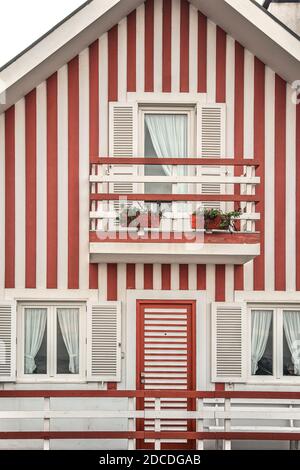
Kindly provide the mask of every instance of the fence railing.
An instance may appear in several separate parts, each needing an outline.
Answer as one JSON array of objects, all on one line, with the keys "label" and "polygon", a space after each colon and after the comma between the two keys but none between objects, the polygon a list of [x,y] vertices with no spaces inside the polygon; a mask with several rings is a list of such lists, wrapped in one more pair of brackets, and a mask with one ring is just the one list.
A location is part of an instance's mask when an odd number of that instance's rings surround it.
[{"label": "fence railing", "polygon": [[[296,448],[300,439],[300,429],[297,425],[300,420],[300,392],[193,392],[166,390],[123,391],[111,390],[102,391],[94,390],[66,391],[62,390],[40,391],[1,390],[0,395],[0,402],[5,399],[16,400],[34,399],[43,401],[34,405],[34,410],[22,409],[19,402],[17,407],[13,404],[11,411],[8,404],[4,408],[2,403],[0,414],[0,440],[42,440],[44,450],[49,450],[51,440],[127,440],[127,448],[133,450],[138,442],[140,448],[146,442],[158,450],[168,442],[177,441],[180,449],[180,442],[188,441],[194,443],[194,448],[200,450],[204,448],[204,441],[215,441],[220,449],[230,450],[232,441],[289,441],[292,448]],[[53,421],[65,420],[71,430],[74,419],[87,420],[101,420],[101,426],[106,423],[109,429],[73,431],[63,431],[51,430]],[[168,429],[167,422],[184,420],[194,425],[185,429],[174,430],[174,426]],[[14,420],[23,431],[7,431],[3,429],[3,420]],[[39,431],[23,430],[25,422],[32,423],[33,420],[42,420],[42,427]],[[188,401],[194,404],[187,409],[169,404],[171,399]],[[109,426],[113,418],[126,424],[112,431]],[[99,402],[94,409],[90,409],[90,402],[91,398],[104,400],[99,410]],[[57,406],[57,400],[67,399],[67,407]],[[141,406],[141,400],[148,400],[147,406]],[[70,410],[70,404],[72,399],[77,399]],[[152,427],[145,424],[148,420],[152,422]],[[79,397],[82,407],[79,409]],[[88,403],[89,409],[83,409]],[[119,400],[114,405],[114,399]],[[152,404],[149,408],[149,399]]]}]

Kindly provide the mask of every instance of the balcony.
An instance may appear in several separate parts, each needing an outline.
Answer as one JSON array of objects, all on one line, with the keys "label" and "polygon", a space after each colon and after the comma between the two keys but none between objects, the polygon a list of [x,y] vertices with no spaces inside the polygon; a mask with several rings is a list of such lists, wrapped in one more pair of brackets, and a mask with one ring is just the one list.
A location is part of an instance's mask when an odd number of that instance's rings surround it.
[{"label": "balcony", "polygon": [[[91,263],[106,262],[156,262],[165,263],[176,262],[244,264],[260,254],[260,234],[256,227],[261,215],[257,211],[258,196],[256,191],[261,179],[255,175],[259,163],[252,159],[245,160],[184,158],[102,158],[97,158],[91,163],[90,176],[90,259]],[[225,229],[221,226],[208,230],[205,215],[209,209],[216,209],[225,214],[238,209],[241,213],[233,218],[230,226]],[[139,219],[128,223],[124,222],[124,215],[134,211],[139,214]],[[159,166],[166,168],[168,176],[154,173]],[[191,216],[195,211],[197,215],[196,223]]]}]

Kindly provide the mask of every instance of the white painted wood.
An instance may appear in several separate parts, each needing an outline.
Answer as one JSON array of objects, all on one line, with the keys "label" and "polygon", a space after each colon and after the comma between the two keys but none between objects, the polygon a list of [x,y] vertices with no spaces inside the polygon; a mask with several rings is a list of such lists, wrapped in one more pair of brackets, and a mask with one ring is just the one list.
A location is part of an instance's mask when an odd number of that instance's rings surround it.
[{"label": "white painted wood", "polygon": [[144,265],[140,263],[137,263],[136,266],[136,289],[144,289]]},{"label": "white painted wood", "polygon": [[127,85],[127,16],[120,21],[118,28],[118,101],[126,101]]},{"label": "white painted wood", "polygon": [[154,92],[162,92],[162,59],[163,61],[162,54],[162,26],[163,8],[163,4],[162,0],[156,0],[154,3]]},{"label": "white painted wood", "polygon": [[190,93],[197,93],[198,85],[198,11],[191,3],[190,8],[189,41],[189,89]]},{"label": "white painted wood", "polygon": [[153,289],[156,290],[161,290],[162,283],[161,268],[161,264],[157,263],[154,263],[153,266]]},{"label": "white painted wood", "polygon": [[99,40],[99,141],[99,154],[102,156],[108,156],[108,37],[106,32]]},{"label": "white painted wood", "polygon": [[44,82],[36,88],[36,94],[37,132],[36,151],[37,149],[36,162],[37,166],[36,171],[37,196],[36,201],[36,238],[36,286],[39,288],[46,288],[47,258],[47,93],[46,82]]},{"label": "white painted wood", "polygon": [[136,58],[137,62],[136,66],[137,72],[137,92],[144,92],[145,72],[145,61],[144,57],[145,37],[145,8],[143,4],[137,8],[136,15]]},{"label": "white painted wood", "polygon": [[15,302],[2,301],[0,304],[0,382],[14,382],[16,378],[16,306]]},{"label": "white painted wood", "polygon": [[189,290],[193,290],[193,291],[197,290],[197,265],[193,263],[192,265],[191,262],[188,266],[188,272],[189,286]]},{"label": "white painted wood", "polygon": [[[0,113],[0,226],[5,228],[5,115]],[[5,284],[5,232],[2,228],[0,231],[0,258],[2,261],[0,264],[0,295],[3,299],[3,295]]]},{"label": "white painted wood", "polygon": [[88,289],[89,285],[89,265],[88,261],[89,245],[89,231],[86,229],[89,225],[89,50],[85,49],[79,56],[79,285],[81,289]]},{"label": "white painted wood", "polygon": [[117,286],[118,292],[117,297],[118,295],[118,300],[120,300],[124,301],[126,297],[126,264],[124,263],[118,263],[117,270]]},{"label": "white painted wood", "polygon": [[179,290],[179,264],[175,263],[172,263],[171,266],[171,290]]},{"label": "white painted wood", "polygon": [[[296,220],[295,216],[296,210],[296,106],[291,99],[294,92],[290,85],[287,85],[286,106],[287,104],[286,115],[286,289],[292,291],[296,290],[296,259],[295,255],[296,251]],[[266,231],[269,229],[266,225]]]},{"label": "white painted wood", "polygon": [[228,302],[233,302],[234,300],[234,266],[232,265],[226,265],[225,268],[225,301]]},{"label": "white painted wood", "polygon": [[98,268],[98,275],[99,295],[99,302],[102,301],[106,301],[107,299],[107,264],[103,263],[99,263]]},{"label": "white painted wood", "polygon": [[58,271],[57,275],[58,279],[58,287],[61,289],[66,289],[68,284],[68,72],[67,65],[58,70]]},{"label": "white painted wood", "polygon": [[226,119],[226,156],[233,158],[234,156],[234,126],[235,86],[235,40],[231,36],[227,35],[226,42],[227,40],[226,49],[226,108],[227,112]]},{"label": "white painted wood", "polygon": [[216,24],[209,20],[207,22],[207,59],[208,57],[207,64],[207,104],[216,103]]},{"label": "white painted wood", "polygon": [[[17,192],[17,196],[15,200],[15,224],[16,228],[15,235],[15,288],[25,288],[25,236],[26,232],[25,217],[26,186],[25,179],[26,172],[25,165],[25,99],[21,99],[15,106],[15,183]],[[4,159],[3,155],[3,164],[5,164]],[[3,223],[2,227],[4,228],[5,224]],[[4,229],[0,231],[4,233]],[[3,184],[3,189],[6,187]]]},{"label": "white painted wood", "polygon": [[267,171],[265,171],[265,227],[268,227],[265,231],[265,254],[265,273],[268,273],[265,277],[265,289],[268,291],[273,291],[275,285],[274,268],[275,270],[274,255],[275,251],[274,244],[275,218],[274,195],[274,169],[275,147],[275,91],[275,73],[270,68],[266,67],[265,85],[265,110],[267,118],[265,125],[265,167]]},{"label": "white painted wood", "polygon": [[172,33],[171,42],[171,89],[173,93],[178,93],[180,89],[180,0],[172,0],[172,10],[171,29]]},{"label": "white painted wood", "polygon": [[[136,182],[149,183],[153,182],[162,183],[202,183],[213,184],[216,182],[219,184],[240,184],[238,183],[256,185],[260,183],[260,177],[232,176],[174,176],[140,176],[136,174],[132,176],[126,176],[126,182]],[[94,175],[90,176],[90,182],[124,182],[124,177],[120,176],[116,174],[110,175]]]}]

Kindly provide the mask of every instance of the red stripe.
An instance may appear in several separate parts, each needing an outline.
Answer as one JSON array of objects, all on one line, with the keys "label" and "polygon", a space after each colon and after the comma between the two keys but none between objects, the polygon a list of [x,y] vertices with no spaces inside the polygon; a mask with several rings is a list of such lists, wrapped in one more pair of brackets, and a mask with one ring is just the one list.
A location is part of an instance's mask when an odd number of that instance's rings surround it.
[{"label": "red stripe", "polygon": [[113,263],[109,263],[111,264],[107,264],[107,300],[110,301],[116,301],[117,299],[117,264]]},{"label": "red stripe", "polygon": [[206,93],[207,89],[207,17],[200,12],[198,12],[198,93]]},{"label": "red stripe", "polygon": [[[235,159],[243,158],[244,152],[244,48],[237,41],[235,44],[235,110],[234,133],[234,155]],[[234,289],[239,290],[243,289],[244,269],[242,265],[234,265]],[[239,176],[244,173],[242,168],[235,167],[235,176]],[[240,185],[234,185],[234,192],[236,195],[240,194]],[[240,205],[237,201],[235,204],[235,209],[239,209]],[[238,223],[236,228],[240,229],[240,224]]]},{"label": "red stripe", "polygon": [[71,289],[79,289],[79,61],[78,56],[68,63],[68,147],[68,236],[68,287]]},{"label": "red stripe", "polygon": [[163,68],[162,87],[163,92],[171,92],[171,53],[172,49],[171,42],[171,27],[172,9],[172,5],[171,0],[163,0],[163,60],[162,64]]},{"label": "red stripe", "polygon": [[[90,160],[91,162],[93,156],[97,156],[99,153],[99,43],[97,39],[89,48],[89,130],[89,140]],[[98,289],[98,264],[89,264],[89,285],[90,289]]]},{"label": "red stripe", "polygon": [[[265,170],[264,166],[265,158],[265,66],[259,59],[255,58],[254,83],[254,153],[255,159],[259,160],[260,164],[256,173],[259,178],[260,176],[260,184],[257,190],[256,190],[260,200],[256,207],[256,211],[260,214],[260,220],[256,224],[257,230],[264,234],[264,183]],[[260,242],[260,256],[255,258],[254,263],[254,290],[265,290],[265,276],[264,255],[265,249],[264,236],[262,236]]]},{"label": "red stripe", "polygon": [[217,26],[217,35],[216,40],[217,42],[216,47],[217,51],[216,58],[216,101],[220,103],[226,103],[226,34],[224,30]]},{"label": "red stripe", "polygon": [[57,238],[58,218],[57,203],[58,205],[58,183],[57,179],[58,175],[58,138],[57,115],[57,73],[54,73],[47,81],[47,288],[57,288],[57,250],[58,242]]},{"label": "red stripe", "polygon": [[225,389],[225,384],[223,383],[215,383],[215,391],[224,391]]},{"label": "red stripe", "polygon": [[162,284],[162,290],[170,290],[171,288],[171,265],[169,264],[162,264],[161,268]]},{"label": "red stripe", "polygon": [[[296,188],[296,290],[299,291],[300,289],[300,184],[297,183]],[[300,103],[296,107],[296,181],[299,182],[300,180]]]},{"label": "red stripe", "polygon": [[36,288],[36,91],[35,89],[25,97],[25,137],[26,141],[25,145],[26,151],[26,250],[25,281],[26,288]]},{"label": "red stripe", "polygon": [[224,302],[225,300],[225,265],[216,265],[215,272],[215,301],[218,302]]},{"label": "red stripe", "polygon": [[136,92],[136,9],[130,14],[128,15],[127,20],[127,92]]},{"label": "red stripe", "polygon": [[206,290],[206,265],[199,265],[201,264],[197,265],[197,290]]},{"label": "red stripe", "polygon": [[189,277],[188,266],[187,264],[181,264],[179,267],[179,289],[182,290],[188,290]]},{"label": "red stripe", "polygon": [[144,267],[144,289],[153,289],[153,265],[151,264],[145,264]]},{"label": "red stripe", "polygon": [[15,108],[11,106],[5,113],[5,288],[14,288],[15,284]]},{"label": "red stripe", "polygon": [[286,108],[286,82],[276,74],[275,83],[275,214],[280,215],[280,223],[276,224],[275,237],[275,290],[286,290],[286,259],[285,261],[286,237],[285,233],[286,225],[286,203],[285,199],[286,187]]},{"label": "red stripe", "polygon": [[127,264],[126,271],[126,280],[127,278],[126,285],[127,289],[135,289],[136,282],[135,277],[136,279],[135,272],[135,264]]},{"label": "red stripe", "polygon": [[180,29],[180,92],[189,92],[189,7],[189,3],[185,0],[181,0],[181,6]]},{"label": "red stripe", "polygon": [[154,92],[154,0],[147,0],[145,4],[145,92]]},{"label": "red stripe", "polygon": [[118,101],[118,24],[108,31],[108,100],[111,102]]}]

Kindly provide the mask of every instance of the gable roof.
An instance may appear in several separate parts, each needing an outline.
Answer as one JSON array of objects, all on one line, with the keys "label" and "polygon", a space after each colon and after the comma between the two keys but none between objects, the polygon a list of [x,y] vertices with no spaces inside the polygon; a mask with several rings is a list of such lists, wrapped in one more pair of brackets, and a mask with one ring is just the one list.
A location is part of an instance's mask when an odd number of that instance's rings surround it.
[{"label": "gable roof", "polygon": [[[0,69],[0,94],[5,91],[5,104],[0,104],[0,112],[4,111],[75,56],[141,4],[145,0],[88,0],[80,7],[32,45]],[[300,56],[299,37],[293,34],[278,22],[253,0],[190,0],[190,2],[210,19],[221,27],[287,81],[292,82],[300,78]]]}]

